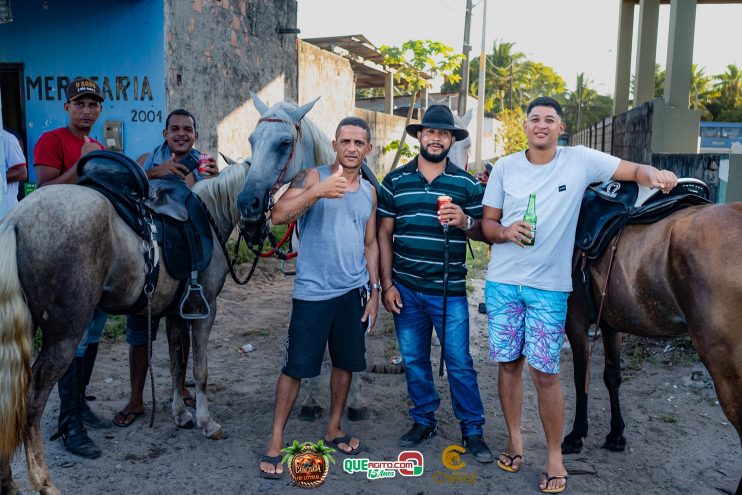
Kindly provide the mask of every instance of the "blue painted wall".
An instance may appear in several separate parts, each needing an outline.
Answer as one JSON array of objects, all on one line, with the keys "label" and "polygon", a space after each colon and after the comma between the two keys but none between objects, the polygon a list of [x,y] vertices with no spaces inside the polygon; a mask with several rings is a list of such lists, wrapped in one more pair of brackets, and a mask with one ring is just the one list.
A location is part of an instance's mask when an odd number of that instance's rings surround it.
[{"label": "blue painted wall", "polygon": [[13,23],[0,24],[0,63],[23,63],[24,94],[29,165],[33,163],[33,148],[42,132],[67,125],[67,116],[64,109],[66,82],[80,76],[95,78],[103,90],[105,98],[102,114],[90,134],[103,143],[103,125],[106,120],[123,121],[124,153],[135,159],[143,153],[149,152],[162,141],[162,131],[166,116],[164,14],[164,0],[46,0],[47,8],[39,1],[12,1]]}]

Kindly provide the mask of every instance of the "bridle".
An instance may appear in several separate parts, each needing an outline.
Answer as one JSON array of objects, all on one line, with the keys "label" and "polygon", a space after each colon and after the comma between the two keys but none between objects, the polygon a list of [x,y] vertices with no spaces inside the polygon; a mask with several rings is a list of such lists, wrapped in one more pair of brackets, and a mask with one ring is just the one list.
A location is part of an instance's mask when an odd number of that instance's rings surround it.
[{"label": "bridle", "polygon": [[[297,252],[292,251],[291,237],[295,227],[295,221],[291,222],[284,236],[279,241],[270,229],[266,213],[272,210],[275,205],[274,196],[281,186],[286,173],[294,158],[301,135],[301,122],[292,122],[279,118],[265,118],[259,119],[258,124],[262,122],[277,123],[283,123],[294,127],[296,131],[291,151],[276,181],[266,194],[266,210],[262,213],[263,219],[259,234],[248,242],[244,230],[239,226],[239,234],[234,246],[233,256],[229,255],[225,241],[223,241],[214,221],[209,214],[209,220],[217,234],[223,253],[226,257],[230,273],[235,283],[242,285],[246,284],[252,278],[259,258],[275,257],[281,261],[281,271],[286,274],[294,274],[284,270],[285,262],[297,256]],[[252,266],[246,277],[241,281],[234,270],[240,247],[242,240],[254,255]],[[271,247],[268,251],[263,251],[263,247],[267,239]],[[288,242],[287,250],[281,249]]]}]

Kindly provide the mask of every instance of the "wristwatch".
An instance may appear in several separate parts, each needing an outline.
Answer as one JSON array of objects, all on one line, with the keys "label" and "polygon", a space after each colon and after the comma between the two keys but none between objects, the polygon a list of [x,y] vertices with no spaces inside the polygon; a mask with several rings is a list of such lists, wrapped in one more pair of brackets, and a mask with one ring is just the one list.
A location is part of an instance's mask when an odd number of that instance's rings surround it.
[{"label": "wristwatch", "polygon": [[380,292],[382,291],[382,287],[380,283],[373,284],[369,283],[368,285],[370,290],[376,290]]},{"label": "wristwatch", "polygon": [[473,226],[474,220],[471,216],[467,216],[465,230],[470,230]]}]

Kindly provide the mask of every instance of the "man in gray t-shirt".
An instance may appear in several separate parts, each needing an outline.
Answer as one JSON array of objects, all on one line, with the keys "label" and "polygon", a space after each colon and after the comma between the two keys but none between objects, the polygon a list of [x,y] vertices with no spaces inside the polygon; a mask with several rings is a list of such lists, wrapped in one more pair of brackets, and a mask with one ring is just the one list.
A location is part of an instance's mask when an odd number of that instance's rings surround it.
[{"label": "man in gray t-shirt", "polygon": [[[558,136],[566,130],[561,106],[553,98],[539,97],[529,105],[524,129],[528,140],[528,149],[500,159],[492,169],[483,199],[484,208],[482,230],[484,237],[493,244],[485,288],[491,358],[499,363],[498,390],[509,434],[508,446],[497,462],[498,467],[513,474],[521,468],[523,449],[520,422],[522,395],[522,371],[526,358],[538,395],[539,409],[547,441],[547,462],[538,489],[552,493],[562,492],[566,485],[566,470],[563,464],[560,445],[563,427],[563,398],[559,380],[559,358],[563,337],[568,295],[572,289],[570,267],[577,220],[583,192],[590,183],[612,179],[636,182],[644,186],[660,188],[666,194],[678,183],[674,173],[630,162],[584,147],[557,147]],[[536,196],[537,230],[523,220],[532,193]]]},{"label": "man in gray t-shirt", "polygon": [[[359,175],[363,161],[371,149],[369,127],[365,121],[356,117],[347,117],[338,124],[333,145],[336,155],[335,163],[299,172],[284,195],[278,201],[270,214],[272,224],[285,224],[297,220],[301,239],[284,362],[276,387],[272,434],[266,453],[261,459],[260,470],[262,478],[279,479],[283,472],[282,460],[283,431],[299,391],[302,379],[319,375],[324,351],[327,346],[332,361],[330,414],[324,439],[335,446],[340,453],[355,455],[360,451],[360,440],[343,431],[340,422],[350,387],[352,373],[366,369],[364,327],[372,328],[378,312],[380,286],[378,273],[379,253],[376,237],[376,190]],[[367,290],[371,295],[366,303]]]}]

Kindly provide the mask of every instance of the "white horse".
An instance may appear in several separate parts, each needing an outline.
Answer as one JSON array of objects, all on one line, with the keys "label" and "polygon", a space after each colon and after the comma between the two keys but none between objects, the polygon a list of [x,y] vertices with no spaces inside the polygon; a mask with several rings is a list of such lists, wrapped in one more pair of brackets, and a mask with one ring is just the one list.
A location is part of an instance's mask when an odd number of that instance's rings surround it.
[{"label": "white horse", "polygon": [[[464,170],[468,170],[469,158],[469,149],[470,151],[472,141],[470,136],[467,136],[466,138],[460,141],[455,141],[448,154],[449,159],[455,164]],[[454,112],[454,121],[457,127],[464,129],[467,129],[472,119],[473,112],[470,108],[463,117],[460,117]]]}]

